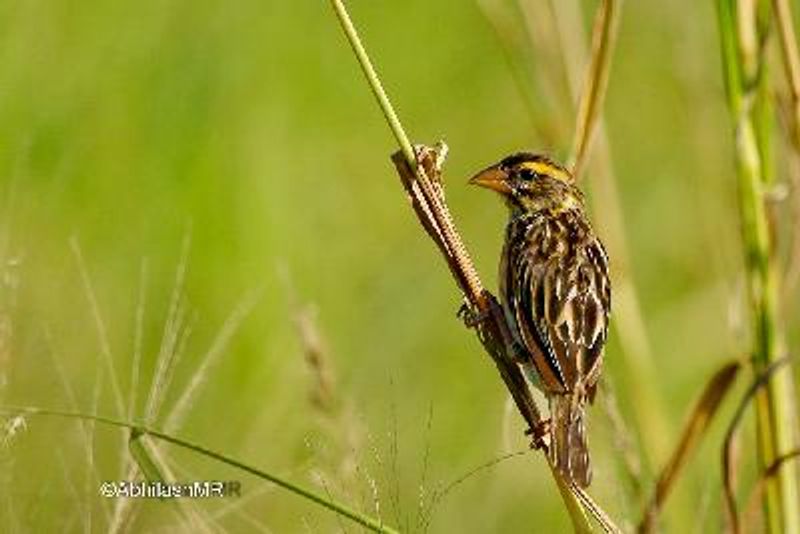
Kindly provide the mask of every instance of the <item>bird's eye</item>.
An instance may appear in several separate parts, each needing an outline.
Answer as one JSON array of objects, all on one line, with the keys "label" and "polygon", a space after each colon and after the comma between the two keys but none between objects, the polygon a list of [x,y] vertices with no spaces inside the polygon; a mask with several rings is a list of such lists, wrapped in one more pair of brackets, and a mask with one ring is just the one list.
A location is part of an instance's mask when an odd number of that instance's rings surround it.
[{"label": "bird's eye", "polygon": [[535,177],[535,173],[530,169],[527,168],[523,168],[519,170],[518,175],[522,180],[528,181],[532,181]]}]

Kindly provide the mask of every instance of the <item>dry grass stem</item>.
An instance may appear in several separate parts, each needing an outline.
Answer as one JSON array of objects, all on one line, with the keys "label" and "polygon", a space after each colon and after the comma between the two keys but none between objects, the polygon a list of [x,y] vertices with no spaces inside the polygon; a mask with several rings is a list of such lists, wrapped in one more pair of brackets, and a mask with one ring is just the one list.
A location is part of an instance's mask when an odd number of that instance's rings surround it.
[{"label": "dry grass stem", "polygon": [[[75,392],[67,376],[62,362],[63,358],[59,352],[53,340],[49,328],[45,328],[44,333],[44,337],[53,366],[66,396],[68,406],[73,410],[77,410],[79,405]],[[80,436],[84,449],[88,452],[93,450],[94,429],[91,421],[79,421]],[[87,486],[90,482],[99,488],[99,483],[103,480],[93,460],[93,455],[90,455],[88,464],[90,469],[87,473]],[[99,389],[96,384],[95,388],[96,392],[95,398],[99,393]],[[88,502],[86,506],[92,506]]]},{"label": "dry grass stem", "polygon": [[84,290],[96,328],[100,350],[111,386],[116,412],[120,417],[126,413],[123,398],[118,380],[105,323],[100,312],[100,308],[88,272],[77,237],[71,236],[69,243],[77,264]]},{"label": "dry grass stem", "polygon": [[593,499],[584,489],[572,484],[571,488],[574,493],[585,510],[589,511],[590,515],[596,520],[606,534],[622,534],[623,530],[619,528],[612,519]]},{"label": "dry grass stem", "polygon": [[788,363],[788,359],[784,358],[773,363],[758,375],[742,397],[732,419],[728,426],[722,446],[722,468],[724,499],[725,509],[733,534],[741,533],[740,520],[736,503],[735,490],[735,446],[738,430],[742,423],[746,410],[755,400],[757,393],[765,388],[775,372]]},{"label": "dry grass stem", "polygon": [[294,311],[294,320],[303,351],[304,359],[313,379],[313,385],[310,389],[310,398],[314,407],[328,414],[333,413],[338,405],[335,393],[335,378],[327,350],[316,322],[314,311],[309,305]]},{"label": "dry grass stem", "polygon": [[655,530],[659,513],[663,506],[669,493],[673,488],[688,460],[697,448],[708,429],[721,404],[734,382],[742,366],[740,362],[734,361],[726,364],[714,374],[706,386],[699,400],[692,410],[690,417],[682,432],[675,450],[658,478],[653,496],[645,509],[642,520],[637,530],[641,533],[649,533]]},{"label": "dry grass stem", "polygon": [[762,523],[762,503],[768,482],[775,479],[787,462],[796,461],[800,456],[800,449],[796,449],[778,457],[761,473],[749,495],[739,532],[757,532],[760,524]]},{"label": "dry grass stem", "polygon": [[171,379],[171,374],[174,367],[176,352],[184,325],[184,320],[186,312],[183,295],[183,291],[188,263],[188,259],[191,241],[191,234],[187,231],[182,244],[180,258],[176,267],[175,281],[171,295],[161,343],[156,363],[156,368],[150,388],[145,409],[144,422],[150,425],[155,419],[164,397],[166,388]]},{"label": "dry grass stem", "polygon": [[602,378],[601,387],[602,405],[613,435],[614,450],[621,457],[624,470],[634,496],[639,498],[643,490],[642,469],[641,460],[636,445],[636,438],[621,413],[617,396],[610,377],[606,376]]},{"label": "dry grass stem", "polygon": [[198,392],[208,376],[210,370],[224,354],[231,340],[242,323],[255,307],[261,298],[262,290],[256,290],[245,296],[234,309],[226,319],[207,352],[203,356],[200,364],[193,373],[190,381],[166,417],[164,427],[167,432],[173,432],[179,428],[186,416]]},{"label": "dry grass stem", "polygon": [[137,400],[141,367],[144,322],[146,305],[146,299],[148,280],[148,263],[146,259],[143,259],[140,268],[140,273],[139,288],[135,316],[133,351],[133,355],[131,369],[131,383],[129,396],[128,417],[129,420],[134,420],[137,406]]},{"label": "dry grass stem", "polygon": [[610,69],[610,63],[616,38],[619,15],[621,4],[621,0],[603,0],[596,13],[592,35],[591,59],[586,71],[584,83],[578,107],[573,145],[569,162],[575,177],[579,179],[581,175],[590,151],[591,144],[602,107]]},{"label": "dry grass stem", "polygon": [[[331,451],[326,450],[326,463],[333,468],[333,477],[343,494],[347,494],[347,488],[356,486],[355,478],[358,473],[358,462],[356,451],[360,449],[363,438],[363,431],[353,412],[352,402],[337,390],[333,357],[318,324],[315,310],[310,304],[300,305],[287,268],[282,265],[278,273],[286,288],[288,304],[297,332],[306,366],[312,378],[312,383],[309,389],[309,397],[312,407],[317,411],[321,425],[335,446]],[[324,472],[320,469],[319,476],[324,478]],[[309,449],[313,447],[309,442]]]}]

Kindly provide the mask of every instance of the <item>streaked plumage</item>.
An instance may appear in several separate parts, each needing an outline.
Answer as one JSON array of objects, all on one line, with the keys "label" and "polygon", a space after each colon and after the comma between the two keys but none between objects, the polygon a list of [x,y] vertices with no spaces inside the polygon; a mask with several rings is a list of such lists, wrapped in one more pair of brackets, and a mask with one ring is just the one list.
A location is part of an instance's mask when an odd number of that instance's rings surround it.
[{"label": "streaked plumage", "polygon": [[583,196],[568,171],[544,156],[523,153],[510,156],[475,176],[471,182],[500,192],[511,210],[500,265],[500,296],[508,322],[517,339],[522,365],[535,370],[536,384],[548,398],[551,419],[549,453],[552,461],[566,477],[583,488],[591,482],[591,469],[585,434],[584,414],[586,401],[593,400],[602,365],[603,347],[606,341],[611,298],[607,256],[601,243],[595,236],[585,214]]}]

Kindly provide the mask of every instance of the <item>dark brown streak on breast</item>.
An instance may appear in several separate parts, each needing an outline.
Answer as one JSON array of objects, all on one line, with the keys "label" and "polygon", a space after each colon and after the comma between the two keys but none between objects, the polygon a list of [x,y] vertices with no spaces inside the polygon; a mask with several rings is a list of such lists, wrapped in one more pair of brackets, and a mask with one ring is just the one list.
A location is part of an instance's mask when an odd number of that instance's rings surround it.
[{"label": "dark brown streak on breast", "polygon": [[[593,393],[601,362],[602,347],[606,339],[610,296],[605,252],[580,211],[563,210],[558,212],[522,214],[510,220],[503,260],[512,268],[505,271],[510,280],[502,280],[501,294],[510,316],[515,319],[518,333],[542,379],[543,385],[553,393],[567,393],[581,387],[585,393]],[[519,286],[513,287],[514,278]]]}]

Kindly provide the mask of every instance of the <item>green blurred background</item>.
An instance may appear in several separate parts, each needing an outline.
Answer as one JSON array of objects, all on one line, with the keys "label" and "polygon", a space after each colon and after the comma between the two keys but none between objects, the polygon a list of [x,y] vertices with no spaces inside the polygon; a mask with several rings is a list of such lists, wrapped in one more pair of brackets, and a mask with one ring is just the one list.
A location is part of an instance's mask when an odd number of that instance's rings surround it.
[{"label": "green blurred background", "polygon": [[[543,460],[533,453],[505,460],[463,481],[429,510],[435,489],[506,453],[526,450],[522,426],[489,359],[455,316],[460,301],[447,269],[411,212],[387,156],[396,148],[326,1],[6,1],[0,3],[0,320],[0,402],[120,415],[75,248],[80,250],[124,399],[130,399],[137,310],[144,316],[136,417],[141,419],[162,341],[184,240],[188,242],[183,305],[187,337],[157,427],[193,377],[227,319],[244,299],[259,297],[207,373],[184,422],[175,433],[336,497],[405,530],[444,532],[564,532],[569,524]],[[651,377],[636,376],[624,362],[616,329],[608,346],[606,371],[616,385],[621,412],[637,434],[636,391],[647,389],[660,402],[666,450],[707,378],[726,358],[743,356],[747,337],[729,117],[724,102],[713,2],[630,2],[625,3],[606,104],[606,123],[630,259],[626,281],[636,284],[652,355]],[[507,54],[479,4],[469,1],[351,2],[349,6],[409,133],[419,143],[444,138],[452,149],[446,171],[448,201],[486,283],[493,287],[506,210],[494,197],[466,187],[466,176],[512,151],[526,147],[566,157],[574,115],[561,63],[514,38],[511,62],[525,70],[527,93],[514,82]],[[121,431],[97,426],[89,455],[82,424],[72,420],[33,417],[0,451],[0,531],[106,530],[115,504],[97,496],[97,480],[120,479]],[[339,532],[343,525],[325,510],[227,467],[165,445],[166,462],[185,479],[241,479],[245,496],[239,501],[203,501],[192,504],[209,531]],[[665,525],[671,531],[717,529],[720,524],[719,423],[668,506]],[[597,406],[590,422],[596,477],[591,493],[624,524],[639,519],[639,504],[622,474],[612,426]],[[323,372],[334,375],[325,410],[309,400],[319,386],[296,325],[297,313],[313,322],[323,340]],[[134,532],[193,525],[174,503],[148,502],[139,505],[127,527]],[[666,456],[644,446],[644,495]],[[527,16],[541,27],[554,12],[548,2],[531,0]],[[567,2],[582,13],[576,35],[588,32],[595,2]],[[521,12],[505,7],[514,36],[526,28]],[[593,204],[599,234],[605,236],[603,207]],[[549,136],[538,135],[532,124],[548,124]],[[540,99],[536,87],[551,87],[551,98]],[[592,196],[592,166],[584,183]]]}]

